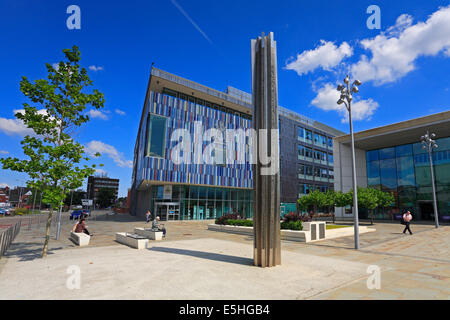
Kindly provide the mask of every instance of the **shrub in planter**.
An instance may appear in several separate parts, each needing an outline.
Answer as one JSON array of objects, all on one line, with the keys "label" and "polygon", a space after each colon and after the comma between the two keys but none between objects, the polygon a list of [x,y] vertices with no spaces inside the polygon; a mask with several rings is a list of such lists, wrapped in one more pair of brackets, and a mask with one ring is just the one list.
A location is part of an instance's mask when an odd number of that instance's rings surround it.
[{"label": "shrub in planter", "polygon": [[253,225],[253,220],[239,219],[236,220],[230,219],[228,220],[227,220],[225,224],[230,225],[239,226],[252,227]]},{"label": "shrub in planter", "polygon": [[292,212],[286,214],[283,219],[284,222],[291,222],[300,221],[302,218],[302,216],[296,213]]},{"label": "shrub in planter", "polygon": [[301,219],[297,221],[291,221],[287,222],[285,221],[281,222],[280,227],[281,229],[285,229],[301,231],[303,228]]},{"label": "shrub in planter", "polygon": [[237,220],[242,218],[239,215],[235,214],[227,214],[220,217],[215,220],[215,224],[225,225],[227,220]]}]

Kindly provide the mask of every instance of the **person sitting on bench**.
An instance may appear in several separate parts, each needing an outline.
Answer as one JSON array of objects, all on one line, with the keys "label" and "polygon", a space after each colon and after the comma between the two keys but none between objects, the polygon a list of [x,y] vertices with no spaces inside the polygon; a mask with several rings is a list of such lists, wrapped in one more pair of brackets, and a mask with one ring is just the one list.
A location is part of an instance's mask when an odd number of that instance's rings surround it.
[{"label": "person sitting on bench", "polygon": [[92,234],[91,235],[87,229],[87,226],[85,224],[85,220],[83,217],[74,227],[72,231],[76,233],[84,233],[91,236]]},{"label": "person sitting on bench", "polygon": [[161,231],[163,232],[163,236],[164,238],[166,234],[166,230],[164,226],[159,224],[160,218],[159,216],[155,216],[157,217],[153,220],[152,227],[152,231]]}]

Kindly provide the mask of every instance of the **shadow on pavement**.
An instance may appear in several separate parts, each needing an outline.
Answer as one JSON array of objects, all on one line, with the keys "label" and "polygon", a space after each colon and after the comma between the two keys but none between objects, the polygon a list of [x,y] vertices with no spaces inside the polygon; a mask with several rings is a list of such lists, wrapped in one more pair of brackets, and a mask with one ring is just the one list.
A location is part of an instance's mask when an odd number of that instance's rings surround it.
[{"label": "shadow on pavement", "polygon": [[163,247],[153,247],[148,250],[170,253],[183,255],[195,257],[205,259],[230,263],[253,266],[253,259],[235,256],[231,256],[229,255],[206,252],[197,251],[184,249],[169,248]]},{"label": "shadow on pavement", "polygon": [[[42,256],[42,249],[43,243],[33,242],[29,242],[25,243],[20,243],[12,244],[10,248],[6,251],[5,257],[10,258],[19,258],[19,261],[31,261],[36,259],[40,259]],[[64,247],[59,247],[57,248],[49,248],[47,254],[48,255],[54,254],[53,251],[60,250]]]}]

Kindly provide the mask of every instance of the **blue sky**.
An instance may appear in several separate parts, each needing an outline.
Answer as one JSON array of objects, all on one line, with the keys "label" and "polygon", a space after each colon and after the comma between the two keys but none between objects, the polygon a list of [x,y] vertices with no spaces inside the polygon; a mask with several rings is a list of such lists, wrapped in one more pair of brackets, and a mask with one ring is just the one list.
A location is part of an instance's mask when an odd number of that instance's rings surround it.
[{"label": "blue sky", "polygon": [[[199,0],[117,1],[2,1],[0,5],[0,71],[0,156],[23,157],[19,142],[26,131],[14,120],[14,110],[20,110],[26,100],[18,88],[21,75],[33,80],[46,77],[45,63],[56,63],[63,58],[62,50],[76,44],[82,52],[82,65],[87,68],[95,87],[105,94],[105,108],[76,134],[78,141],[103,154],[100,160],[109,177],[120,178],[120,194],[125,195],[131,179],[133,151],[151,63],[162,69],[220,90],[230,85],[248,92],[251,88],[250,41],[262,32],[274,31],[278,49],[279,104],[346,132],[348,128],[344,111],[337,110],[335,86],[349,71],[352,77],[358,76],[363,82],[355,102],[355,130],[359,131],[450,109],[450,1],[355,1],[351,4],[347,1],[203,1]],[[70,30],[66,27],[67,7],[74,4],[81,8],[81,30]],[[374,3],[380,7],[381,29],[368,29],[366,23],[370,15],[365,10]],[[19,185],[26,181],[26,176],[0,169],[0,184]]]}]

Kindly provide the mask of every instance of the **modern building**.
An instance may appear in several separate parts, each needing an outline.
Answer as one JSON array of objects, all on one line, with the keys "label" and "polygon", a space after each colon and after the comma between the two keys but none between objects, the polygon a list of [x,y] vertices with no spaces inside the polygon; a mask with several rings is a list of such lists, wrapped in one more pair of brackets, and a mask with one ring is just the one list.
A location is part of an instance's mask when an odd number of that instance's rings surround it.
[{"label": "modern building", "polygon": [[99,190],[103,188],[108,188],[113,189],[115,194],[115,198],[117,198],[118,194],[119,186],[119,179],[115,179],[109,178],[105,176],[89,176],[88,178],[87,189],[87,198],[93,200],[93,204],[97,203],[98,195]]},{"label": "modern building", "polygon": [[[234,142],[236,149],[243,148],[245,156],[245,163],[240,163],[235,156],[231,162],[206,164],[196,161],[196,150],[204,150],[208,143],[196,137],[197,130],[204,132],[211,128],[220,130],[225,138],[225,129],[239,129],[246,130],[252,128],[252,99],[250,94],[231,87],[224,92],[213,89],[156,68],[152,68],[139,127],[135,148],[131,190],[130,195],[130,212],[134,215],[144,215],[149,208],[153,215],[159,215],[163,219],[181,219],[185,220],[212,219],[228,213],[234,213],[246,217],[253,217],[253,172],[249,142],[247,138],[242,143]],[[282,213],[296,210],[296,201],[301,194],[305,194],[314,189],[326,190],[333,187],[333,173],[332,138],[343,133],[318,122],[279,107],[280,135],[280,166],[281,206]],[[172,133],[178,129],[186,129],[193,139],[188,163],[175,164],[171,151],[184,137],[171,142]],[[215,159],[228,155],[224,144],[216,145],[218,152]],[[196,129],[195,122],[201,122],[202,128]]]},{"label": "modern building", "polygon": [[[394,207],[376,211],[374,219],[399,219],[401,214],[406,210],[410,210],[416,220],[430,220],[434,219],[431,177],[428,151],[422,148],[421,137],[428,132],[436,134],[436,142],[438,146],[431,155],[433,159],[439,218],[447,222],[450,218],[450,111],[444,112],[355,133],[355,145],[357,180],[358,186],[375,188],[394,193],[395,203]],[[335,190],[348,191],[352,188],[352,181],[350,135],[345,135],[334,138]],[[336,208],[336,217],[349,218],[353,217],[351,208]],[[359,208],[359,218],[368,218],[368,212],[363,208]]]}]

